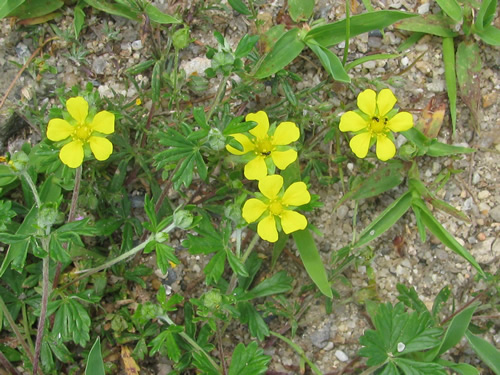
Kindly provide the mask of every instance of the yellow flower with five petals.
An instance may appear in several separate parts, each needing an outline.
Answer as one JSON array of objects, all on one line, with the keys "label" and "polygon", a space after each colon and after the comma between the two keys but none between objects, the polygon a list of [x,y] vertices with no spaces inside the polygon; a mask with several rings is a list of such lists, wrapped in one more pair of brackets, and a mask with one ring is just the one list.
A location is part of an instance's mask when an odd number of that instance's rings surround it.
[{"label": "yellow flower with five petals", "polygon": [[100,134],[110,134],[114,132],[114,125],[115,117],[113,113],[106,111],[102,111],[98,113],[90,120],[89,115],[88,102],[82,97],[75,97],[67,100],[66,105],[68,112],[72,118],[68,121],[58,118],[50,120],[47,129],[47,138],[52,141],[61,141],[71,137],[71,141],[63,146],[60,151],[59,156],[62,162],[71,168],[77,168],[82,164],[85,154],[84,147],[88,144],[96,159],[101,161],[108,159],[113,150],[113,144],[107,139]]},{"label": "yellow flower with five petals", "polygon": [[283,178],[279,175],[268,175],[259,180],[258,185],[259,189],[263,196],[263,199],[252,198],[246,201],[242,210],[242,216],[249,224],[259,220],[257,227],[257,232],[262,239],[271,242],[276,242],[278,239],[278,233],[277,224],[281,227],[286,234],[305,229],[307,225],[307,220],[305,216],[294,211],[293,208],[310,202],[311,197],[304,182],[298,182],[292,183],[283,193]]},{"label": "yellow flower with five petals", "polygon": [[359,133],[350,140],[350,147],[357,157],[362,158],[366,156],[371,145],[376,142],[376,152],[377,158],[383,161],[391,159],[396,154],[396,148],[393,142],[391,131],[398,132],[409,130],[413,125],[413,116],[407,112],[400,112],[392,116],[391,113],[397,100],[390,89],[383,89],[377,95],[375,91],[368,89],[359,94],[357,100],[357,104],[360,111],[348,111],[342,115],[339,127],[342,132],[350,131]]},{"label": "yellow flower with five petals", "polygon": [[263,110],[256,113],[250,113],[245,117],[246,121],[254,121],[258,124],[249,131],[251,137],[241,133],[230,135],[241,144],[244,150],[241,151],[227,144],[226,149],[231,153],[235,155],[243,155],[250,160],[244,167],[244,174],[247,179],[254,180],[258,180],[266,176],[268,171],[268,165],[273,172],[274,170],[273,164],[277,167],[282,170],[286,168],[297,159],[297,151],[288,146],[291,143],[298,140],[300,136],[300,131],[296,124],[292,122],[283,122],[278,125],[273,133],[269,135],[270,131],[269,120],[267,115]]}]

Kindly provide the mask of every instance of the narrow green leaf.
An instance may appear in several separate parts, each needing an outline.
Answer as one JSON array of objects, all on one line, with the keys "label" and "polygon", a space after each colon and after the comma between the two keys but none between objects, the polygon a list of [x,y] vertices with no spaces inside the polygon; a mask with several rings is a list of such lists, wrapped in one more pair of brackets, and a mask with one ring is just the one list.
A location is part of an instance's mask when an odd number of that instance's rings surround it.
[{"label": "narrow green leaf", "polygon": [[314,9],[314,5],[315,1],[313,0],[288,0],[289,12],[291,17],[294,22],[307,21],[312,15]]},{"label": "narrow green leaf", "polygon": [[431,232],[434,235],[446,246],[456,253],[461,256],[465,259],[473,266],[483,275],[485,274],[477,262],[471,254],[461,245],[457,241],[439,222],[432,214],[425,204],[424,200],[418,199],[414,199],[412,203],[413,205],[417,205],[421,211],[422,219],[425,225]]},{"label": "narrow green leaf", "polygon": [[[385,10],[378,11],[361,14],[350,17],[351,30],[350,34],[351,38],[363,33],[384,28],[400,20],[417,16],[413,14],[399,11]],[[332,23],[316,27],[310,30],[306,35],[305,40],[313,39],[320,45],[326,48],[330,47],[345,41],[346,19]]]},{"label": "narrow green leaf", "polygon": [[500,30],[494,26],[492,25],[488,25],[482,30],[476,30],[475,33],[477,35],[486,43],[495,46],[500,46]]},{"label": "narrow green leaf", "polygon": [[238,45],[234,53],[236,59],[237,58],[242,58],[248,55],[251,51],[259,39],[259,35],[253,35],[251,36],[247,34],[245,34],[238,44]]},{"label": "narrow green leaf", "polygon": [[439,359],[435,362],[441,365],[449,368],[461,375],[478,375],[480,374],[478,370],[474,367],[468,364],[462,363],[456,363],[449,361],[441,359]]},{"label": "narrow green leaf", "polygon": [[[181,352],[173,334],[169,331],[167,331],[165,342],[168,358],[175,362],[178,362],[181,356]],[[176,328],[178,327],[171,326],[168,328],[172,327]]]},{"label": "narrow green leaf", "polygon": [[248,273],[245,268],[245,266],[241,263],[240,259],[235,256],[229,249],[227,252],[227,259],[229,264],[231,268],[237,275],[245,277],[248,277]]},{"label": "narrow green leaf", "polygon": [[474,25],[477,30],[482,30],[486,27],[490,25],[494,18],[496,12],[497,4],[497,0],[483,0],[481,4],[480,8],[476,16],[475,24]]},{"label": "narrow green leaf", "polygon": [[420,375],[447,375],[447,372],[445,371],[444,367],[436,363],[421,362],[419,361],[403,358],[394,358],[394,364],[402,370],[403,374]]},{"label": "narrow green leaf", "polygon": [[451,292],[448,286],[444,286],[446,287],[443,287],[435,298],[433,303],[432,310],[432,316],[436,318],[443,306],[445,304],[449,297]]},{"label": "narrow green leaf", "polygon": [[456,113],[457,91],[456,79],[455,64],[455,54],[454,39],[451,37],[444,37],[442,42],[443,48],[443,59],[445,70],[445,77],[450,108],[450,117],[451,115],[453,134],[454,134],[456,130]]},{"label": "narrow green leaf", "polygon": [[474,335],[468,330],[464,333],[473,349],[478,355],[484,363],[498,375],[500,375],[500,351],[496,348],[489,342],[479,337]]},{"label": "narrow green leaf", "polygon": [[251,12],[245,4],[244,4],[242,0],[228,0],[228,2],[233,9],[239,13],[243,15],[251,15]]},{"label": "narrow green leaf", "polygon": [[105,375],[104,364],[101,351],[100,338],[98,336],[92,347],[88,355],[86,367],[85,371],[85,375]]},{"label": "narrow green leaf", "polygon": [[7,15],[10,17],[15,16],[21,20],[42,17],[51,13],[61,8],[65,4],[60,0],[45,0],[43,1],[31,1],[23,2],[17,6]]},{"label": "narrow green leaf", "polygon": [[78,38],[79,34],[82,29],[84,25],[85,18],[85,14],[81,7],[77,5],[74,9],[74,18],[73,23],[75,35],[76,38]]},{"label": "narrow green leaf", "polygon": [[405,30],[417,32],[421,32],[427,34],[437,35],[438,36],[452,38],[458,35],[458,33],[454,31],[453,32],[455,23],[449,18],[443,15],[439,14],[431,14],[429,15],[420,16],[405,20],[397,24],[396,27],[400,29]]},{"label": "narrow green leaf", "polygon": [[372,55],[364,56],[349,63],[344,66],[346,72],[352,69],[357,66],[369,61],[386,60],[392,59],[396,58],[400,56],[400,54],[376,54]]},{"label": "narrow green leaf", "polygon": [[477,306],[471,306],[461,311],[458,315],[454,316],[449,325],[444,336],[437,355],[439,356],[459,343],[466,331],[469,325],[471,319]]},{"label": "narrow green leaf", "polygon": [[128,74],[135,75],[143,72],[149,68],[154,65],[155,61],[154,59],[150,59],[145,61],[144,61],[132,66],[132,67],[126,69],[126,74]]},{"label": "narrow green leaf", "polygon": [[411,206],[412,196],[411,192],[407,191],[392,203],[367,227],[363,230],[358,241],[353,246],[354,248],[363,246],[364,245],[376,238],[392,227]]},{"label": "narrow green leaf", "polygon": [[445,13],[454,20],[454,21],[459,22],[462,20],[463,14],[461,6],[460,6],[456,0],[435,0],[443,11]]},{"label": "narrow green leaf", "polygon": [[158,60],[154,65],[154,66],[151,79],[152,97],[153,103],[159,103],[161,84],[161,74],[163,61],[162,60]]},{"label": "narrow green leaf", "polygon": [[472,153],[476,151],[475,149],[459,146],[455,146],[446,144],[440,142],[433,138],[428,144],[426,154],[433,157],[438,157],[456,155],[466,153]]},{"label": "narrow green leaf", "polygon": [[419,207],[413,205],[412,208],[415,215],[417,226],[418,231],[421,242],[424,243],[426,242],[426,230],[425,225],[422,220],[422,216]]},{"label": "narrow green leaf", "polygon": [[260,283],[250,291],[238,297],[239,300],[246,300],[263,297],[271,295],[280,293],[284,293],[292,289],[292,281],[294,280],[283,271],[280,271],[271,277],[266,279]]},{"label": "narrow green leaf", "polygon": [[268,77],[282,69],[294,60],[298,56],[305,46],[305,44],[299,37],[300,29],[296,28],[290,30],[281,36],[272,49],[265,57],[263,61],[254,75],[256,79],[262,79]]},{"label": "narrow green leaf", "polygon": [[312,280],[323,294],[329,298],[333,298],[330,282],[329,281],[320,255],[313,238],[308,229],[293,232],[292,234],[305,268]]},{"label": "narrow green leaf", "polygon": [[148,3],[145,8],[145,11],[151,20],[157,23],[162,24],[177,24],[183,22],[171,16],[162,12],[153,5],[150,3]]},{"label": "narrow green leaf", "polygon": [[318,44],[312,39],[307,39],[306,43],[309,48],[317,55],[326,71],[336,80],[340,82],[350,83],[350,78],[347,74],[339,58],[328,49]]},{"label": "narrow green leaf", "polygon": [[98,10],[117,16],[123,17],[132,20],[136,21],[140,21],[141,17],[139,11],[123,4],[119,3],[110,3],[100,0],[82,0],[90,6]]}]

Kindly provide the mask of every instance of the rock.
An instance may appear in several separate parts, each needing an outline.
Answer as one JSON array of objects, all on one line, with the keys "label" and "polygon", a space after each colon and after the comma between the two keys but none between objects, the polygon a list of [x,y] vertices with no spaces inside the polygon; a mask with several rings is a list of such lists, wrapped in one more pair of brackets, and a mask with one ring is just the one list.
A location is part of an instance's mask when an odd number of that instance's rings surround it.
[{"label": "rock", "polygon": [[141,40],[136,40],[131,43],[132,50],[133,49],[135,51],[141,50],[143,47]]},{"label": "rock", "polygon": [[348,212],[348,207],[344,205],[342,205],[338,207],[337,212],[337,218],[341,220],[345,218]]},{"label": "rock", "polygon": [[500,243],[496,244],[497,255],[494,254],[492,246],[494,241],[497,242],[493,237],[485,240],[473,246],[471,253],[474,257],[478,263],[484,264],[488,264],[494,261],[494,260],[498,255],[498,248]]},{"label": "rock", "polygon": [[492,219],[496,222],[500,223],[500,204],[489,211],[489,214]]},{"label": "rock", "polygon": [[99,75],[104,74],[105,69],[108,63],[106,58],[105,58],[101,56],[96,58],[95,58],[92,64],[92,69],[94,73]]},{"label": "rock", "polygon": [[327,321],[327,323],[317,330],[313,332],[310,336],[311,341],[314,346],[321,349],[326,347],[330,339],[330,325]]},{"label": "rock", "polygon": [[478,193],[478,199],[485,199],[489,197],[491,195],[489,191],[487,190],[483,190]]},{"label": "rock", "polygon": [[491,92],[483,96],[482,100],[482,104],[483,108],[487,108],[496,103],[497,103],[498,98],[498,95],[496,91]]},{"label": "rock", "polygon": [[340,350],[336,350],[335,353],[336,358],[340,361],[343,362],[347,362],[349,359],[347,355],[344,352]]}]

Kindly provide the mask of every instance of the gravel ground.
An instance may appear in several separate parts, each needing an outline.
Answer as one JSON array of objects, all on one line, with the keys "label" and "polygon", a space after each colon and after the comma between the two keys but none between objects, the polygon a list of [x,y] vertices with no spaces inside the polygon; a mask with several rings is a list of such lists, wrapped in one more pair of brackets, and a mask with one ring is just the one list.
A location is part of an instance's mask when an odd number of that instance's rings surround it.
[{"label": "gravel ground", "polygon": [[[332,312],[328,314],[321,299],[305,298],[309,307],[301,317],[295,341],[324,373],[335,373],[356,357],[360,337],[370,324],[361,301],[365,292],[375,295],[382,301],[397,302],[396,283],[402,283],[415,288],[426,305],[431,308],[434,298],[444,285],[449,285],[457,307],[472,299],[472,293],[485,286],[473,280],[476,272],[469,264],[431,237],[424,244],[419,239],[414,215],[408,212],[392,229],[371,244],[372,253],[360,255],[359,261],[343,273],[348,283],[337,282],[340,298],[334,301]],[[498,273],[500,250],[500,194],[499,183],[500,147],[498,91],[500,87],[500,49],[481,44],[481,53],[484,65],[479,75],[481,82],[481,118],[479,132],[474,131],[467,107],[459,99],[456,137],[452,137],[449,125],[444,126],[439,136],[440,141],[478,149],[474,154],[454,158],[420,159],[419,169],[425,182],[430,182],[446,167],[465,171],[452,179],[437,196],[470,216],[471,224],[464,223],[450,216],[436,212],[436,218],[473,254],[484,270],[493,274]],[[62,83],[68,88],[91,81],[103,96],[113,98],[113,91],[132,99],[137,95],[135,88],[125,84],[124,70],[150,56],[149,46],[141,43],[138,24],[117,18],[93,14],[86,20],[88,27],[81,34],[82,45],[89,54],[77,60],[78,52],[62,41],[53,41],[47,63],[57,68],[57,74],[46,73],[40,81],[27,72],[20,77],[5,107],[10,109],[18,100],[29,103],[34,91],[40,100]],[[427,36],[403,56],[387,61],[369,62],[355,68],[351,76],[366,79],[376,79],[410,68],[392,86],[401,107],[417,116],[433,97],[447,98],[440,38]],[[316,211],[311,220],[325,236],[316,238],[324,260],[327,264],[334,253],[351,242],[353,233],[354,201],[347,201],[334,211],[334,207],[343,194],[340,182],[329,186],[313,185],[312,192],[320,195],[324,206]],[[197,41],[181,53],[181,66],[188,75],[195,72],[201,76],[210,63],[205,56],[205,45],[216,46],[211,27],[224,32],[234,47],[244,33],[251,32],[251,25],[243,16],[214,10],[207,11],[215,25],[208,25],[196,18],[191,22],[192,36]],[[2,20],[0,35],[0,92],[4,92],[19,69],[11,61],[23,64],[35,50],[33,46],[36,34],[11,28],[7,21]],[[393,53],[407,35],[389,27],[383,35],[376,32],[359,36],[352,42],[349,54],[350,61],[369,53]],[[357,211],[356,229],[358,233],[389,204],[404,191],[404,184],[377,198],[360,201]],[[203,276],[202,269],[208,260],[185,253],[180,255],[183,264],[177,268],[171,282],[173,290],[182,290]],[[272,357],[270,368],[275,373],[289,374],[299,372],[299,358],[289,346],[276,341],[265,349]],[[327,77],[317,69],[318,63],[297,59],[290,68],[305,79],[298,84],[298,89],[314,86]],[[375,2],[376,9],[397,9],[424,13],[433,11],[435,3],[397,0]],[[300,286],[310,283],[304,270],[294,260],[294,248],[276,268],[287,270],[296,280],[293,294],[297,299]],[[343,17],[344,9],[340,2],[319,0],[314,17],[334,21]],[[451,354],[453,358],[481,367],[481,363],[463,341]],[[9,138],[9,149],[16,148],[26,138],[33,142],[39,141],[37,133],[28,129]],[[273,1],[263,7],[260,19],[274,21],[284,1]],[[227,353],[231,353],[235,340],[250,339],[244,327],[237,327],[225,341]],[[354,100],[356,94],[344,89],[326,99],[334,106]],[[71,30],[72,15],[66,14],[55,22],[61,30]],[[484,336],[496,345],[500,345],[498,322]],[[164,374],[169,368],[169,364],[162,358],[148,373]],[[262,103],[273,103],[271,94],[260,98],[260,105],[250,103],[248,109],[262,109]],[[353,157],[347,165],[346,175],[360,172]],[[160,9],[170,11],[179,5],[189,7],[192,1],[179,4],[159,4]],[[263,243],[257,250],[263,254],[269,254],[270,248]],[[148,75],[136,77],[140,84],[148,85]],[[278,331],[285,322],[277,322],[271,328]],[[410,66],[420,54],[424,55],[414,66]],[[9,118],[4,107],[0,115]],[[338,172],[332,165],[331,174],[335,176]],[[404,243],[401,247],[394,244],[402,239]],[[483,368],[480,373],[487,374],[489,370]],[[444,308],[451,312],[451,303]],[[332,49],[340,55],[343,50]],[[2,142],[8,137],[4,131]]]}]

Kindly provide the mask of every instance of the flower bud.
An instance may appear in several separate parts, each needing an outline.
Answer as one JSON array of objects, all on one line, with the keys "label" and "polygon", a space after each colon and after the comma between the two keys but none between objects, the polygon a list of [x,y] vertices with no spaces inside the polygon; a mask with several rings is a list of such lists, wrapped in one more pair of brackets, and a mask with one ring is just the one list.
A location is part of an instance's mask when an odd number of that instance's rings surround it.
[{"label": "flower bud", "polygon": [[208,143],[211,148],[216,151],[219,151],[225,148],[225,137],[219,129],[215,128],[211,128],[208,135]]},{"label": "flower bud", "polygon": [[211,290],[205,294],[204,299],[204,306],[210,310],[214,310],[219,309],[220,305],[222,301],[222,297],[219,291],[217,290]]},{"label": "flower bud", "polygon": [[185,210],[176,210],[173,215],[173,222],[175,226],[181,229],[186,229],[190,227],[193,221],[193,216],[189,211]]},{"label": "flower bud", "polygon": [[59,213],[57,207],[54,203],[47,203],[42,206],[38,213],[37,222],[38,226],[43,229],[49,228],[57,221]]},{"label": "flower bud", "polygon": [[18,151],[12,155],[10,162],[9,160],[9,165],[16,171],[21,171],[25,169],[29,161],[29,158],[27,154],[22,151]]},{"label": "flower bud", "polygon": [[185,27],[181,29],[180,29],[173,33],[172,42],[175,49],[178,50],[182,49],[188,46],[190,42],[189,33],[189,27]]}]

